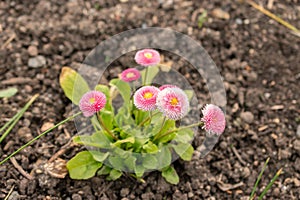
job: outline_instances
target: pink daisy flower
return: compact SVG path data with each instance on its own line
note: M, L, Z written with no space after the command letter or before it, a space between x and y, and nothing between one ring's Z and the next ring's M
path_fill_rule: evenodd
M159 89L153 86L145 86L143 87L142 87L136 91L133 98L134 98L134 103L137 108L142 110L145 111L150 111L156 109L156 98L159 91Z
M178 120L182 118L188 113L189 109L189 103L188 98L184 91L179 88L175 87L177 88L165 88L164 90L160 91L157 97L157 101L156 104L158 109L167 117L173 120Z
M151 49L144 49L139 51L138 51L135 56L135 58L134 58L137 63L143 66L147 66L156 65L160 62L160 55L158 51Z
M202 122L204 122L204 126L203 128L209 133L220 135L224 132L226 122L225 120L225 116L223 112L218 106L211 104L207 104L202 111L203 115L203 116L201 119Z
M160 89L161 91L165 89L166 88L179 88L177 86L169 84L164 84L166 85L161 85L163 86L159 87L159 91Z
M133 68L130 68L125 70L121 73L120 77L122 81L123 80L125 82L131 82L136 80L140 78L140 76L141 76L139 71L137 69Z
M89 91L83 95L79 103L79 107L85 117L89 117L91 116L102 109L105 106L106 102L106 97L102 92L96 91Z

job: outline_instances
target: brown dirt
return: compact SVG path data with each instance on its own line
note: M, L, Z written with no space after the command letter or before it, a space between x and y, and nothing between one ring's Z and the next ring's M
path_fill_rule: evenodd
M199 159L196 154L191 162L175 161L174 166L178 170L181 182L176 186L167 184L157 171L145 176L146 183L142 184L126 176L115 182L108 182L102 177L97 177L84 181L71 180L68 176L63 179L54 178L44 172L43 165L53 154L62 148L76 132L73 122L63 125L20 153L15 158L25 171L34 176L33 180L27 180L9 161L0 167L0 199L4 198L14 185L11 199L165 199L247 199L264 161L270 156L270 162L259 188L260 192L279 168L283 167L284 172L275 183L265 199L300 199L300 134L296 134L300 119L299 85L300 75L300 38L290 33L287 29L245 4L230 0L196 1L175 0L171 1L139 1L135 0L126 2L115 0L85 1L81 0L67 1L35 1L0 1L0 42L1 46L15 33L14 39L0 50L0 90L9 86L15 86L20 90L15 97L0 100L0 125L2 125L20 109L30 97L37 93L42 95L31 107L10 134L0 146L1 159L15 150L31 138L39 134L42 126L45 122L56 123L68 116L71 111L71 103L64 95L59 86L58 77L62 66L68 65L77 70L76 63L82 62L89 52L100 42L113 35L129 29L145 26L168 27L188 35L201 43L218 66L223 77L227 93L227 129L212 152L203 159ZM300 2L296 0L275 1L270 10L300 28ZM28 66L28 60L39 54L47 61L45 66L34 68ZM204 10L208 10L208 19L202 28L197 27L197 18ZM212 12L215 8L219 8L231 15L229 19L218 19ZM68 161L80 147L72 147L60 157ZM238 187L232 189L224 188L224 184L234 185L239 183ZM261 1L262 5L266 8L268 1Z

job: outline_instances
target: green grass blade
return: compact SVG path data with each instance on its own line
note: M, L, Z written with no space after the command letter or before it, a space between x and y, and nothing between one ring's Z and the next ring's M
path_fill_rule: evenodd
M0 139L0 143L4 140L7 135L8 135L15 125L23 115L25 112L36 99L39 95L40 94L35 94L37 95L34 95L26 105L22 108L20 112L19 112L8 122L2 127L0 132L4 130L7 126L9 126L8 128L3 134Z
M272 186L281 173L282 172L282 168L280 169L279 169L270 182L263 191L259 197L259 199L257 200L262 200L265 195Z
M19 152L30 145L38 139L40 138L49 132L61 125L72 119L73 119L79 115L83 113L81 112L79 112L70 117L60 122L54 126L45 131L28 142L17 150L15 151L3 160L0 163L1 166L4 163Z
M266 168L270 158L268 158L264 164L264 165L257 179L252 191L250 196L249 199L249 200L253 200L257 187Z

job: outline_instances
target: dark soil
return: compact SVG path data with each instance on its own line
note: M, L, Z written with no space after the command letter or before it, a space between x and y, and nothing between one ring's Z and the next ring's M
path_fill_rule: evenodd
M0 1L0 45L0 89L15 86L19 91L16 96L6 99L0 99L0 122L1 126L10 118L37 92L40 96L1 145L0 150L1 160L33 137L42 132L41 127L47 123L56 123L71 115L71 103L64 95L59 85L58 77L62 67L66 65L78 70L78 65L97 44L113 35L129 29L149 26L168 27L188 35L202 44L219 68L227 91L227 128L212 152L203 159L199 159L197 152L191 162L176 161L174 165L180 175L180 182L177 186L167 184L158 172L152 172L145 177L146 183L141 184L128 176L114 182L106 181L104 177L96 177L85 181L71 180L67 175L64 179L55 178L45 171L45 163L69 141L72 135L76 134L74 123L70 122L53 131L17 155L15 159L33 179L28 181L9 161L0 167L0 199L4 198L14 186L10 199L166 199L247 199L264 162L270 156L270 161L259 188L260 193L278 169L283 168L284 173L279 177L265 199L300 199L300 135L299 131L300 113L299 91L300 71L300 38L290 33L290 31L251 7L238 1L224 0L202 1L169 0L163 1L114 0L86 1L81 0L59 1L36 0L32 1ZM300 29L300 2L295 0L275 1L270 10ZM38 55L46 60L46 65L35 68L29 67L29 60ZM81 147L72 147L59 157L68 161ZM208 19L200 29L197 24L197 19L204 10L208 10ZM220 19L213 9L219 8L231 15L229 19ZM183 75L193 77L190 72L182 69ZM266 8L269 1L265 0L260 3ZM6 45L2 46L14 34L13 40ZM199 96L203 96L202 87L198 88Z

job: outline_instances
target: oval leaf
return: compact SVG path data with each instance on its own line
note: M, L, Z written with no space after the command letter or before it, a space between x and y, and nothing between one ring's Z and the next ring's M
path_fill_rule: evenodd
M65 94L74 104L78 105L79 102L81 98L86 92L90 91L90 89L88 85L81 75L79 74L74 70L68 67L63 67L61 72L59 82L60 80L60 84Z
M91 153L87 151L83 151L79 153L74 157L67 163L67 168L69 172L69 174L72 179L87 179L93 177L98 169L102 166L102 163L95 160L94 159Z
M173 167L169 166L169 167L165 169L162 171L162 175L165 179L168 182L172 184L177 184L179 183L179 179L178 175L176 171Z

